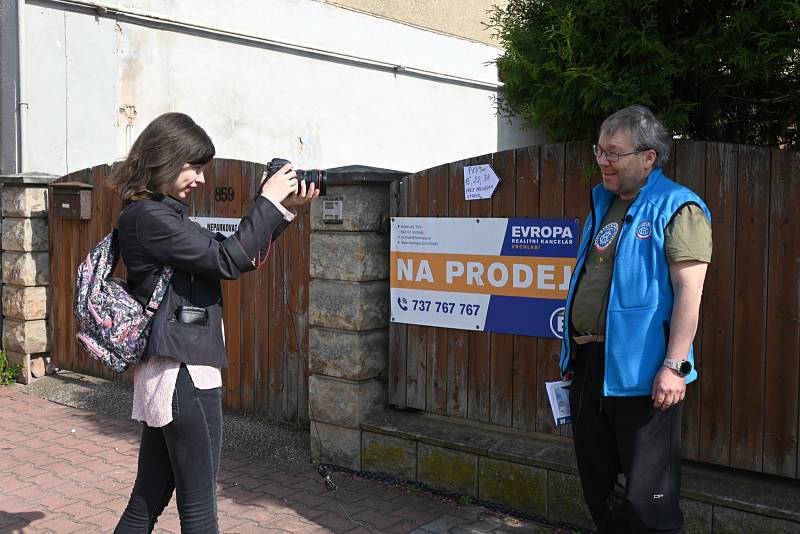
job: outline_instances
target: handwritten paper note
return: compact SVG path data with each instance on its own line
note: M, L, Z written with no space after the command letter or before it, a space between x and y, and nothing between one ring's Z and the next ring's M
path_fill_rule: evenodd
M486 164L481 165L467 166L464 167L464 180L465 200L474 200L491 198L494 191L499 183L499 179L490 165Z

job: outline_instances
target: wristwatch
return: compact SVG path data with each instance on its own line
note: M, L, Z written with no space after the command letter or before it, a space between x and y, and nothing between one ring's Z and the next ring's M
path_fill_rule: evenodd
M691 373L693 367L689 360L675 360L666 358L663 363L664 366L671 369L676 371L681 377L684 377L690 373Z

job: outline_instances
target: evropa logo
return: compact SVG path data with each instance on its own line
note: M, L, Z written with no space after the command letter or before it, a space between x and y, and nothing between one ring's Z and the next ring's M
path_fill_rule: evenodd
M511 226L512 238L518 239L523 238L560 239L569 239L573 238L572 232L569 226Z
M564 324L565 308L561 307L555 310L554 310L550 317L550 327L553 334L559 339L563 339L564 328Z

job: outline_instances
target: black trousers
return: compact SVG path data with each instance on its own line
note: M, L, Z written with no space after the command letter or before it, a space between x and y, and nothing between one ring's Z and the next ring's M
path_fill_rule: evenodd
M604 346L601 342L578 346L570 397L575 452L584 496L599 533L683 533L684 518L679 506L681 462L680 458L682 402L663 411L653 407L653 400L649 397L603 397L604 365ZM618 484L618 474L624 474L624 486Z
M150 533L175 490L182 533L218 533L216 487L222 430L221 388L205 390L196 389L186 366L181 364L173 397L173 421L159 429L143 425L139 454L137 478L128 504L115 530L115 534Z

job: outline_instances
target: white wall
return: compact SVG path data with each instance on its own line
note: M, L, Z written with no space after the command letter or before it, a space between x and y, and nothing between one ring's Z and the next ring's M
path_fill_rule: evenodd
M188 113L213 137L218 156L264 162L275 156L283 156L306 168L358 164L412 171L471 156L538 142L535 134L521 134L494 115L491 89L404 75L270 48L240 37L246 35L307 44L477 80L496 82L496 70L490 63L500 51L484 44L446 36L310 0L151 0L123 0L114 5L170 18L234 30L232 38L166 26L149 19L98 15L45 0L26 6L26 48L29 113L28 170L62 174L123 157L129 144L151 119L168 110ZM131 127L120 109L137 110ZM14 116L0 115L5 132Z

